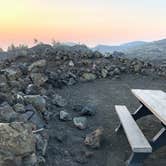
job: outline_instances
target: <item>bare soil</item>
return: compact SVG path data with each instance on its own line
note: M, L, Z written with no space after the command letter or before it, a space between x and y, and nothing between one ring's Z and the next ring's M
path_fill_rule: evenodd
M128 143L125 135L122 131L120 134L115 133L115 129L119 122L119 120L116 114L114 109L114 105L119 104L125 104L131 112L135 111L139 105L138 101L131 92L131 88L152 89L158 89L166 91L166 81L163 79L154 78L146 76L138 76L126 75L117 80L108 80L110 79L97 80L93 82L83 83L78 84L73 86L66 87L62 89L57 89L56 91L65 98L66 98L69 103L66 109L71 113L73 117L79 115L72 110L72 106L76 104L84 104L88 102L94 103L97 107L97 111L96 115L88 118L88 129L84 130L80 130L75 127L71 121L67 122L63 122L59 120L58 116L56 116L50 121L49 126L49 130L50 138L48 147L47 152L47 160L48 166L78 166L82 165L89 166L125 166L125 161L129 156L131 152L130 147ZM153 116L149 115L150 116L145 117L140 120L138 120L138 124L147 138L151 139L162 127L159 121ZM86 135L102 125L104 129L104 134L101 146L99 149L91 149L87 147L83 144L84 139ZM145 161L144 166L166 166L166 146L160 150L154 153ZM90 157L85 157L85 153L91 152L94 154Z

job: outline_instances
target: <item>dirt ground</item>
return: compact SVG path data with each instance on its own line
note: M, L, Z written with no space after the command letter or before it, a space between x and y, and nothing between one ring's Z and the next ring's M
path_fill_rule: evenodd
M72 121L68 122L61 122L56 115L49 123L49 130L50 138L48 147L47 152L47 160L48 166L78 166L82 165L89 166L125 166L125 161L129 156L131 152L130 147L127 141L126 137L123 132L119 134L115 133L115 129L119 122L119 120L115 112L114 105L119 104L125 104L131 112L135 111L139 105L138 101L133 95L130 90L133 88L150 89L158 89L166 91L166 81L163 79L155 79L151 77L143 76L131 76L127 75L122 77L118 80L97 80L93 82L83 83L61 89L62 90L57 89L56 91L65 98L66 98L69 103L67 109L74 117L79 115L72 110L72 106L76 104L84 104L88 102L94 103L97 107L97 111L96 115L92 117L88 117L88 129L84 130L79 130L73 125ZM150 115L138 121L139 126L147 138L150 139L161 129L160 123L154 116ZM85 135L89 133L102 125L104 129L104 134L102 144L100 148L95 150L86 147L83 143ZM145 162L145 166L166 166L166 149L165 147L151 155ZM84 154L88 151L93 153L92 157L86 158Z

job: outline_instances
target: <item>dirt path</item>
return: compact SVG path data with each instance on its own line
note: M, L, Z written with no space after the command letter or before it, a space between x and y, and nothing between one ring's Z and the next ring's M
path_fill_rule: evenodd
M89 126L87 130L82 131L75 128L72 122L62 122L56 117L50 122L49 126L50 138L48 150L47 160L49 166L78 166L82 165L89 166L125 166L124 162L128 157L130 153L130 148L126 139L123 134L116 135L114 131L118 123L118 118L114 110L114 104L125 104L129 109L132 113L139 105L139 103L130 91L131 88L160 89L166 91L166 81L161 79L154 80L148 77L134 76L125 76L119 80L98 80L94 82L79 84L70 87L66 87L61 90L57 90L58 93L64 97L69 101L69 105L66 109L74 116L78 116L71 109L72 105L79 104L83 104L89 101L97 106L97 114L93 117L89 117L88 120ZM94 150L87 148L82 144L86 134L101 126L103 126L105 131L103 140L102 145L98 150ZM138 121L139 125L147 137L150 138L161 128L161 126L157 119L156 119L149 116ZM164 148L152 155L150 157L145 163L145 166L166 166L166 148ZM85 158L84 153L88 151L93 152L93 156L90 158Z

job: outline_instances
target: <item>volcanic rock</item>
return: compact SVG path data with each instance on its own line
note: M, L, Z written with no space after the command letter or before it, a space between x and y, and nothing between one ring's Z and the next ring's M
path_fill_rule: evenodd
M42 112L46 111L46 100L44 99L45 98L39 95L26 95L27 96L24 96L25 101L27 104L31 104L38 110L36 111Z
M87 145L91 147L92 148L99 148L100 147L101 139L101 138L103 134L104 129L101 127L97 129L91 133L87 135L84 141L85 145Z
M87 128L87 118L85 117L76 117L74 118L73 119L74 125L78 128L82 130L86 128Z

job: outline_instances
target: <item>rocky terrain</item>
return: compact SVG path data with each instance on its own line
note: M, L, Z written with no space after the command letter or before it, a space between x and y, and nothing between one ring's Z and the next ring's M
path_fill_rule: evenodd
M95 86L97 81L105 79L116 83L122 83L130 81L128 80L123 82L123 78L127 76L131 76L131 80L138 77L142 79L147 77L148 83L154 80L161 80L165 83L166 73L166 66L160 64L156 65L136 59L129 59L119 56L111 55L105 57L97 51L93 52L85 46L76 45L71 47L58 45L53 47L49 45L41 44L29 49L21 50L14 50L8 53L7 58L3 58L0 63L0 154L0 165L5 166L48 166L77 166L81 165L96 166L107 166L107 161L100 158L95 158L95 155L99 157L101 152L107 152L102 145L103 135L108 129L107 123L108 119L104 120L104 124L98 123L103 115L99 116L96 100L84 99L85 92L90 95L94 95L91 91ZM123 165L121 159L118 162L112 159L113 165ZM97 95L102 95L106 93L96 87L99 91ZM116 92L120 94L120 89L114 88L114 96ZM77 87L87 85L87 90L85 86L82 91ZM75 88L81 92L76 94ZM70 96L68 96L67 90L70 90ZM116 119L109 119L113 123ZM116 104L109 99L112 105ZM142 80L141 84L145 84ZM103 88L105 87L103 82Z

